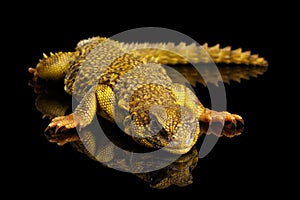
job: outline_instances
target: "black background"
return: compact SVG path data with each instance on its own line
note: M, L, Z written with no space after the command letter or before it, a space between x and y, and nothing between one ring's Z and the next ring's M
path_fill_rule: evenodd
M189 4L183 7L182 2L175 8L163 8L157 3L146 9L146 4L134 9L122 9L121 4L117 7L123 11L117 11L114 6L96 6L92 4L84 4L75 9L68 7L41 5L33 9L25 9L17 15L10 21L5 22L5 32L9 33L7 55L10 64L6 66L3 75L13 79L4 82L4 89L9 94L6 105L13 105L7 116L7 124L11 128L3 134L9 138L4 141L7 169L4 173L8 175L6 187L12 189L11 195L20 193L24 196L33 197L41 197L50 195L76 197L80 195L88 197L95 195L97 199L107 195L114 197L119 194L129 198L139 197L143 192L153 198L159 197L165 193L169 197L181 194L189 195L199 198L206 196L213 198L217 196L224 198L237 198L265 196L282 194L281 188L286 184L281 179L284 175L278 167L278 162L282 164L283 154L279 148L280 130L280 121L277 112L277 93L272 92L280 87L281 83L275 78L275 74L279 67L279 58L275 56L278 40L274 41L274 35L278 29L283 29L287 26L273 25L277 19L272 10L257 4L241 5L236 8L228 9L222 6L217 8L213 5L204 5L200 9L197 5ZM228 111L242 115L245 121L245 130L241 136L231 139L221 138L211 153L206 157L200 160L193 174L195 180L192 185L183 188L173 187L163 190L152 189L144 182L133 175L106 168L80 154L67 145L62 147L49 143L43 135L45 124L41 124L41 114L36 111L34 104L35 95L27 84L31 77L27 71L27 67L34 67L40 58L43 52L71 51L79 40L98 35L108 37L128 29L148 26L161 27L172 29L188 35L200 43L207 42L212 45L219 43L223 46L241 47L245 50L250 50L254 53L258 53L269 61L269 69L264 75L237 83L226 86Z

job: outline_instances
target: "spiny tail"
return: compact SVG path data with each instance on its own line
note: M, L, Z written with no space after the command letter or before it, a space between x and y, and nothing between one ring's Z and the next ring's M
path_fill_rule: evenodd
M138 55L145 57L151 61L158 62L164 64L182 64L203 62L207 63L208 62L222 63L231 64L229 63L237 64L241 64L259 66L268 66L268 62L262 57L257 54L253 54L249 51L243 52L241 48L236 49L232 50L230 46L225 47L221 49L219 44L209 47L207 43L201 46L197 45L194 43L188 45L184 43L180 43L176 46L175 43L121 43L121 47L126 51L131 51Z
M262 57L261 56L260 58L258 54L251 54L251 51L242 51L242 48L237 48L239 49L232 50L230 46L228 46L224 48L220 48L220 45L218 44L212 47L208 47L207 43L201 46L207 51L215 63L224 63L228 64L232 63L237 64L241 64L259 66L268 66L268 62Z

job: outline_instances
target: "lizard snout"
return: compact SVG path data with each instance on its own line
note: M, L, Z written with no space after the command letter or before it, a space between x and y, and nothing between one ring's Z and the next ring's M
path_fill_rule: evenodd
M196 142L197 141L200 129L199 128L199 124L197 119L191 111L191 110L183 106L179 106L175 113L173 110L173 115L168 116L168 119L166 123L170 126L164 126L164 128L168 133L171 137L171 139L166 148L167 149L174 153L177 153L182 154L188 152L193 146Z

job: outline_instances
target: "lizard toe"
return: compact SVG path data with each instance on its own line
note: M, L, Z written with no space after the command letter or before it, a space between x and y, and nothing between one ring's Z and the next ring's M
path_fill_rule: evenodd
M50 131L49 130L54 128L55 129L54 133L62 132L63 131L74 128L78 125L74 120L74 118L73 114L72 114L65 116L61 116L53 118L51 122L47 127L44 132Z

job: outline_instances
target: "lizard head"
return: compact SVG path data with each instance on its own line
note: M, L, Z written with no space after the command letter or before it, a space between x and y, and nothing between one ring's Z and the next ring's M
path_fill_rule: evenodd
M164 148L166 151L177 154L182 154L186 153L193 147L197 140L200 131L199 124L198 120L191 110L183 106L173 105L168 107L164 107L160 105L152 105L149 111L149 123L145 125L141 125L140 121L134 119L130 125L130 134L133 135L135 140L142 145L157 149Z
M60 52L56 53L50 53L50 57L45 54L43 54L43 58L39 60L38 65L37 63L36 69L37 73L40 78L47 79L56 80L64 78L71 64L75 59L77 55L77 52Z

